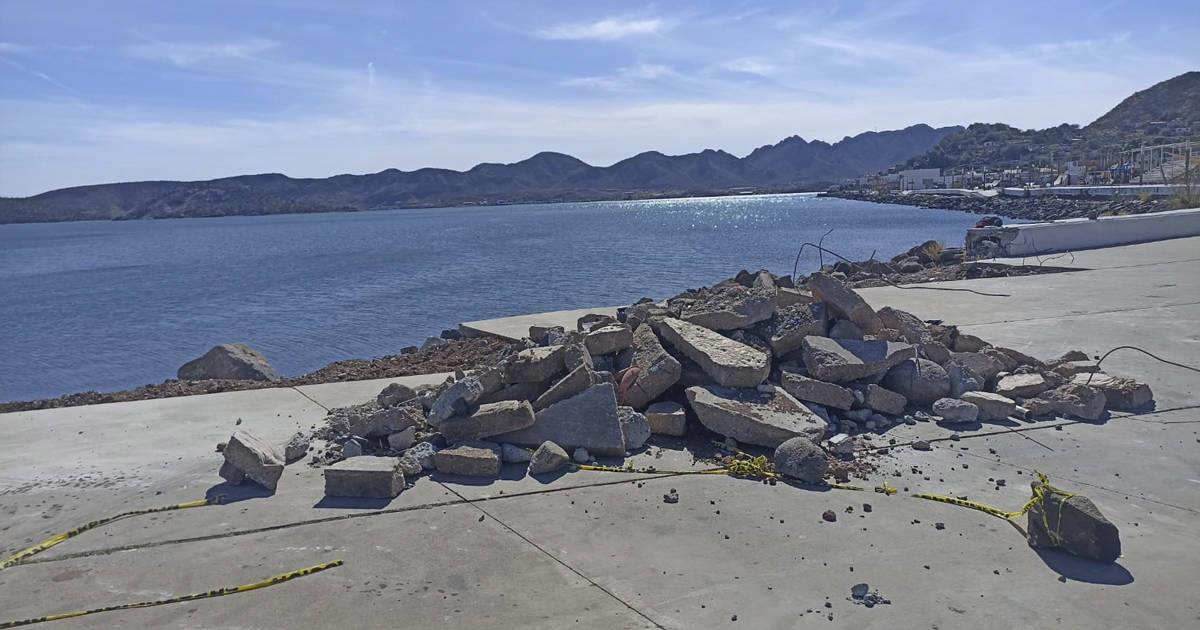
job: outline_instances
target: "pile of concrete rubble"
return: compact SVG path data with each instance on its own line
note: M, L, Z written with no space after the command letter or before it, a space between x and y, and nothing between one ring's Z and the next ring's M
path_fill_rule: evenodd
M552 474L596 458L621 458L644 447L652 435L680 436L714 434L732 443L774 450L775 472L808 483L820 483L829 472L828 461L854 458L856 439L902 423L937 422L952 427L1010 419L1031 420L1058 416L1095 422L1109 410L1134 410L1153 404L1147 385L1104 374L1080 351L1047 362L888 306L876 311L834 273L816 272L796 287L789 277L743 271L733 278L659 302L646 299L618 311L617 318L588 314L573 329L532 327L526 340L493 366L453 376L437 386L413 389L393 383L364 405L332 410L325 425L313 435L298 434L282 451L240 432L226 445L222 476L234 483L245 477L273 489L285 463L310 457L310 464L325 467L326 493L331 496L393 497L423 472L496 478L505 464L520 463L533 475Z

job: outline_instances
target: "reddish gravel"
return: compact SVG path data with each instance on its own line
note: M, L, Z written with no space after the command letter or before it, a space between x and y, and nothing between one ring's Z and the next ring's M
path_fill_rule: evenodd
M464 370L497 363L512 344L496 338L487 337L449 342L445 345L406 355L391 355L368 360L356 359L335 362L308 374L272 382L224 380L182 381L172 379L157 385L149 385L130 390L102 393L92 391L66 395L52 399L0 403L0 413L163 398L232 391L364 380Z

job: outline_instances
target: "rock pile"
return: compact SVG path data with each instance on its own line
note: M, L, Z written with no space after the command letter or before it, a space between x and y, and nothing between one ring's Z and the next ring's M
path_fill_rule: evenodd
M492 365L454 375L439 385L414 389L392 384L366 404L333 410L309 450L304 436L294 437L287 457L308 449L316 466L353 460L365 454L386 457L388 463L371 466L344 464L327 468L329 493L340 494L361 486L368 497L388 496L427 470L448 476L497 477L505 464L524 464L532 475L542 475L599 457L621 458L644 447L654 433L673 437L710 433L736 443L774 450L775 472L805 483L817 483L855 457L855 435L883 432L896 424L932 420L948 425L1061 416L1095 421L1111 409L1128 409L1153 403L1146 385L1104 374L1078 351L1047 362L894 308L876 310L832 273L818 272L796 287L789 277L743 272L712 287L688 291L658 304L647 299L618 311L617 318L588 315L572 329L538 327ZM243 477L273 488L284 457L239 432L225 449L227 479Z

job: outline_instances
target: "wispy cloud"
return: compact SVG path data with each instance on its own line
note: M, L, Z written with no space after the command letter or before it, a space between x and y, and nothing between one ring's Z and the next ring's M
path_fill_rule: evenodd
M772 76L778 72L778 67L774 64L761 57L743 57L734 59L719 64L720 68L727 71L764 77Z
M632 89L636 84L666 78L677 78L681 76L671 65L639 63L634 65L620 68L613 75L579 77L569 78L562 81L561 85L568 87L581 87L614 91Z
M273 40L261 38L249 38L231 41L195 42L183 42L155 41L126 47L126 52L133 56L150 60L165 61L181 67L188 67L205 62L221 60L242 60L251 59L262 53L277 47L279 43Z
M545 39L564 40L614 40L634 36L654 35L663 31L667 26L665 21L659 18L633 19L611 17L592 22L559 25L538 31L537 35Z
M20 63L7 57L0 56L0 61L9 66L21 72L38 78L45 82L65 90L70 90L71 88L47 74Z
M34 47L13 42L0 41L0 53L19 54L26 53L32 51Z

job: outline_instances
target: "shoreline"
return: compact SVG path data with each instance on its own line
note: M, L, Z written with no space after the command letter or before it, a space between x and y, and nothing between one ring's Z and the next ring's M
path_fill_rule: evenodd
M919 195L869 191L825 191L817 196L873 203L902 205L911 207L957 211L983 215L993 215L1011 219L1041 222L1077 218L1094 218L1104 215L1144 214L1176 209L1172 203L1173 199L1120 199L1098 200L1073 197L1007 197L999 196L988 199L926 194Z

